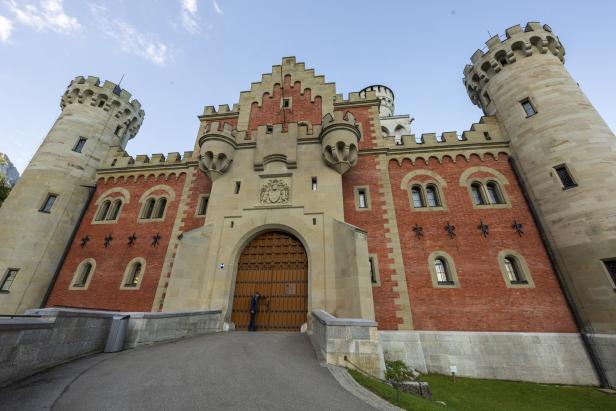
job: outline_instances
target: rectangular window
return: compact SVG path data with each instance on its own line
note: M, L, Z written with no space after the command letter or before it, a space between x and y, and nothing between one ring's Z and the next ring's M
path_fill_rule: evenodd
M610 276L612 281L615 288L616 290L616 260L605 260L603 262Z
M288 109L289 107L290 109L290 98L284 98L282 101L282 108Z
M9 292L9 290L19 270L13 268L9 268L6 273L4 277L0 286L0 292Z
M312 191L316 191L317 189L317 177L312 177L311 182L311 187Z
M84 147L87 140L87 139L83 137L79 137L79 138L73 149L74 152L81 153L83 148Z
M566 165L563 164L555 167L554 168L561 182L562 186L564 190L576 187L577 185L573 179Z
M209 197L205 196L203 197L201 197L199 204L198 211L198 215L202 216L206 214L208 204L209 200Z
M531 117L537 113L535 109L530 100L531 99L526 98L520 102L527 116L527 117Z
M372 284L376 284L378 283L378 279L377 275L376 270L374 259L373 257L369 257L370 272L371 282Z
M236 181L235 184L234 194L239 194L241 186L241 182L240 181Z
M358 189L358 207L361 208L367 208L367 205L366 192L364 189L360 189L359 191Z
M272 134L273 132L273 126L271 125L267 125L266 128L266 133L268 134Z
M57 198L57 194L48 194L48 195L45 201L39 211L45 213L50 213L53 206Z

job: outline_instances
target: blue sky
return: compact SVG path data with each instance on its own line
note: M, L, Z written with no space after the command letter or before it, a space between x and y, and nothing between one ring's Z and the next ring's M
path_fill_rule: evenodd
M120 0L0 0L0 137L0 151L8 154L21 173L58 115L60 97L69 81L76 75L93 75L116 82L125 74L122 85L140 100L147 114L140 132L126 147L132 155L191 150L199 127L197 117L206 105L231 104L237 101L239 94L285 56L293 55L337 85L338 92L356 91L376 82L390 86L396 94L396 113L414 116L414 133L467 130L482 114L467 98L461 80L463 67L477 48L483 47L490 34L503 33L508 26L533 20L548 23L566 46L566 66L612 129L616 129L616 112L612 100L616 90L616 44L616 3L604 1L529 1L503 2L469 1L358 1Z

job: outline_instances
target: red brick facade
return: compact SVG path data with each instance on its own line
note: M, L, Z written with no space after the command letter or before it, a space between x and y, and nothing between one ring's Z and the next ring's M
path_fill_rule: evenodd
M377 257L380 283L373 287L375 313L380 329L395 330L402 321L398 314L400 293L393 278L395 264L388 235L394 222L387 220L386 198L393 199L414 330L576 332L576 327L522 193L504 153L496 159L487 153L482 160L476 155L459 156L455 159L445 156L441 162L433 158L427 163L423 160L390 160L383 170L383 154L375 151L380 135L375 131L378 120L374 103L364 105L358 104L339 109L352 112L362 131L358 163L342 177L345 221L367 231L369 253ZM163 305L153 307L157 290L162 290L162 299L171 269L163 267L176 220L179 233L201 227L206 219L196 214L201 196L210 192L212 184L203 172L192 166L177 175L101 179L65 260L47 306L85 307L110 310L145 311L161 309ZM261 105L252 103L248 131L254 131L260 125L306 121L314 125L321 124L321 97L311 98L311 91L284 77L284 95L292 98L292 110L280 110L281 88L275 85L272 96L265 94ZM474 208L468 186L460 177L472 167L482 167L467 175L468 179L500 178L507 200L506 206ZM499 267L499 252L506 249L516 251L527 263L534 286L529 288L509 288ZM448 253L456 269L458 279L456 288L434 287L429 268L429 256L436 251ZM444 208L436 210L412 211L410 199L410 183L437 182ZM165 217L159 221L144 221L140 216L146 191L157 185L164 185L169 191L154 190L151 195L163 194L169 197ZM120 189L108 195L112 198L120 197L125 189L131 198L124 204L117 223L93 222L101 199L110 189ZM127 264L135 257L143 257L147 263L139 289L120 289ZM96 259L96 268L87 289L71 290L70 286L78 265L87 258ZM358 210L355 191L358 186L367 189L369 208ZM453 239L443 228L449 223L457 227ZM488 235L482 235L478 227L481 221L489 227ZM523 233L518 233L511 227L514 221L523 224ZM424 170L409 181L404 180L409 173ZM128 238L134 233L138 238L129 248ZM415 226L423 228L423 236L419 237L414 230ZM391 191L382 182L389 175ZM111 234L113 238L107 248L104 239ZM238 118L224 120L235 127ZM188 175L192 177L190 187L184 187ZM152 244L157 233L161 237L157 245ZM90 238L82 247L82 238Z
M167 180L162 176L134 177L110 179L106 182L99 180L96 190L71 246L47 304L49 306L56 306L131 311L151 311L154 298L160 278L165 256L169 243L172 229L178 209L186 175L184 172L178 176L172 173ZM175 200L168 199L166 214L162 221L150 221L139 219L143 204L140 199L147 190L160 185L167 187L175 195ZM126 189L130 196L129 201L123 204L117 223L97 223L93 221L98 208L97 201L109 190L116 188ZM122 280L127 264L136 257L142 257L147 261L140 285L137 289L121 290ZM86 258L93 258L96 262L96 266L87 289L69 290L78 265ZM133 245L128 247L129 237L134 234L137 238ZM112 239L108 247L104 246L105 238L111 235ZM154 196L168 192L159 190L149 193ZM157 233L161 237L157 245L152 244ZM82 248L81 243L86 236L90 239ZM114 198L121 197L117 192L110 196Z

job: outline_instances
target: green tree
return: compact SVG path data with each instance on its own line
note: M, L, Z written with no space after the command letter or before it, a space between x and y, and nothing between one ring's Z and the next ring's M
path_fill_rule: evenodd
M11 188L6 182L4 177L0 175L0 207L1 207L4 201L8 196L11 190Z

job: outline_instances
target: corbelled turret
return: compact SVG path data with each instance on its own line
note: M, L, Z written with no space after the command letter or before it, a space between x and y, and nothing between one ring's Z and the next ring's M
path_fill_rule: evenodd
M321 131L319 138L321 142L323 158L326 164L342 175L357 163L358 151L358 144L361 137L361 133L353 115L350 113L345 114L340 111L336 111L333 116L329 113L323 117Z

